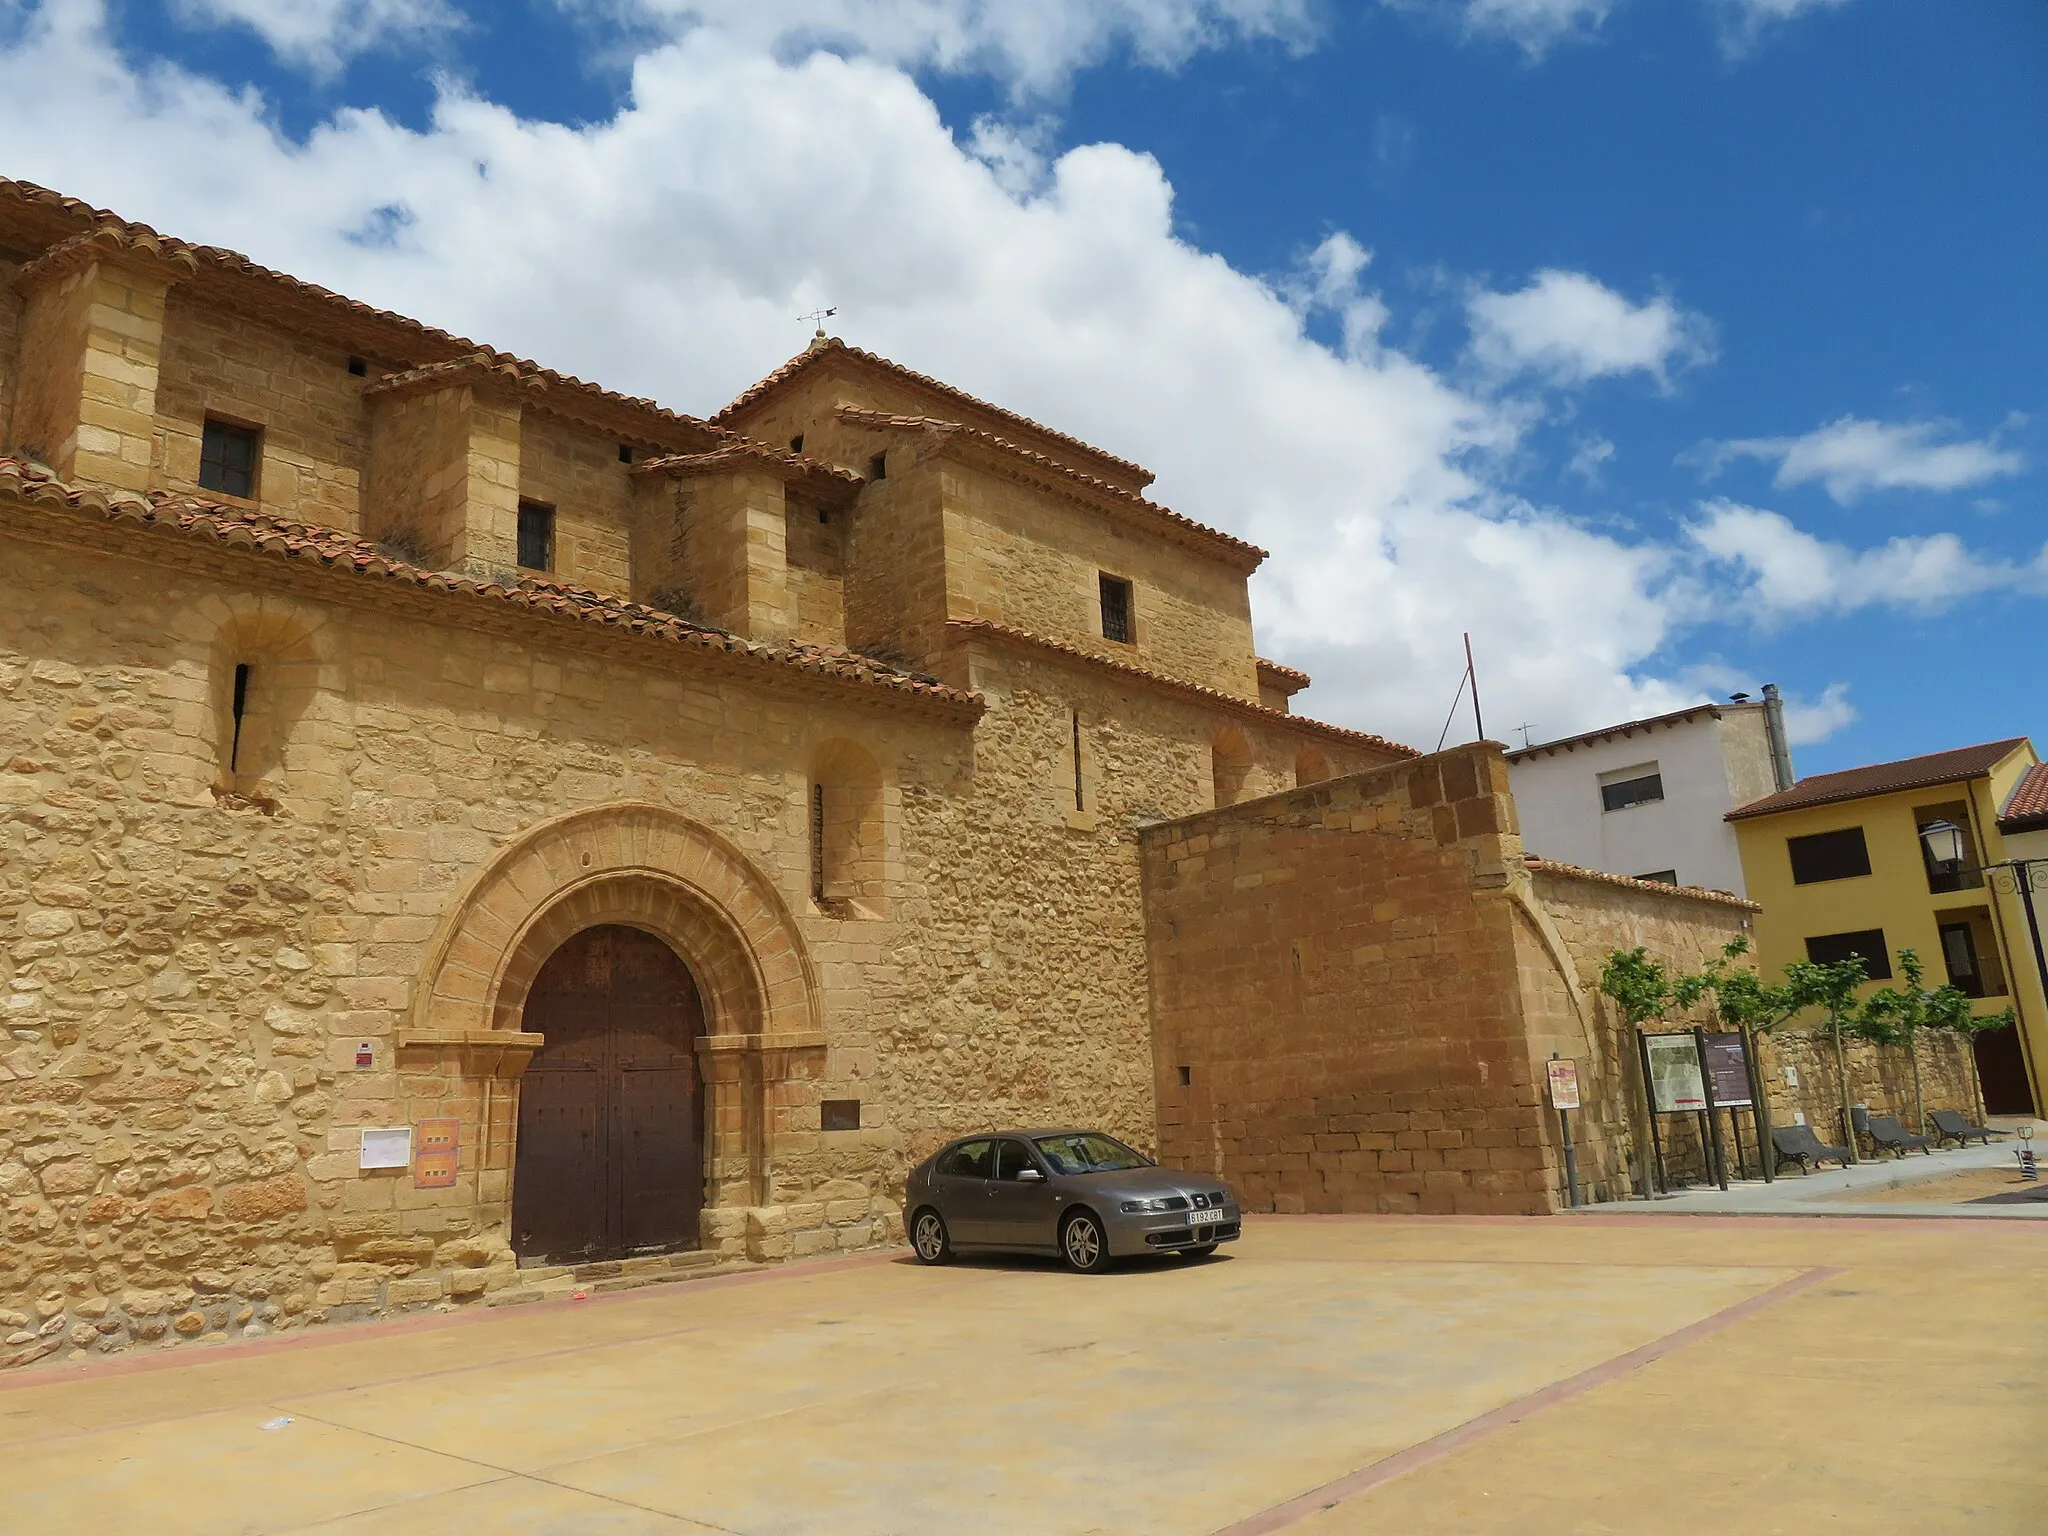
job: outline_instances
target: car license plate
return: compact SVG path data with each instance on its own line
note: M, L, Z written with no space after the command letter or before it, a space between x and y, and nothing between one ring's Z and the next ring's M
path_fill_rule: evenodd
M1224 1212L1220 1210L1198 1210L1189 1212L1189 1226L1200 1226L1208 1224L1221 1223L1224 1219Z

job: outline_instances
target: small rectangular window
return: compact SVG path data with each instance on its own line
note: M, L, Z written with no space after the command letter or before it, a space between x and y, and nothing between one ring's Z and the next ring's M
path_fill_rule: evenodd
M1179 1085L1183 1087L1191 1086L1192 1078L1191 1066L1181 1064L1178 1069Z
M1661 774L1653 768L1650 772L1604 782L1600 785L1604 812L1613 812L1644 804L1660 802L1665 798Z
M635 456L634 450L630 444L621 443L618 447L618 459L621 464L633 464Z
M1834 964L1854 956L1864 960L1866 976L1874 980L1890 979L1893 974L1883 931L1878 929L1809 937L1804 941L1809 960L1820 965Z
M858 1131L860 1127L860 1100L826 1100L821 1102L821 1130L828 1132Z
M1871 869L1863 828L1855 827L1831 832L1791 838L1787 842L1794 883L1802 885L1870 875Z
M199 479L200 488L242 499L255 498L260 445L260 430L208 418L203 425Z
M878 481L886 478L887 468L886 452L874 455L869 461L869 479Z
M1103 573L1099 577L1102 635L1113 642L1128 644L1132 642L1132 585L1129 581Z
M789 448L792 453L801 454L804 450L805 437L803 433L798 433L789 440Z
M361 356L350 356L347 360L347 372L353 377L364 377L367 373L367 361Z
M555 510L547 504L522 499L518 506L517 562L521 568L540 571L553 570Z

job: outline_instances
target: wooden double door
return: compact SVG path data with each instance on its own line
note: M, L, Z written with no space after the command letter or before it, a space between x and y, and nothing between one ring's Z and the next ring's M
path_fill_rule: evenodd
M696 1245L703 1198L703 1094L694 1045L703 1028L702 1001L687 966L659 939L638 929L608 924L586 930L564 943L544 964L527 997L523 1028L545 1036L521 1080L513 1191L513 1248L520 1257L579 1263Z

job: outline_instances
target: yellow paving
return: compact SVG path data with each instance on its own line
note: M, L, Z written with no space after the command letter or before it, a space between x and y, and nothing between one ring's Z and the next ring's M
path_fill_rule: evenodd
M289 1348L229 1347L8 1379L0 1393L0 1532L359 1532L1120 1533L1245 1531L2033 1531L2048 1511L2048 1229L2037 1223L1650 1218L1473 1222L1363 1218L1255 1221L1229 1257L1072 1277L1045 1263L985 1261L926 1271L900 1260L818 1266L386 1329L334 1330Z

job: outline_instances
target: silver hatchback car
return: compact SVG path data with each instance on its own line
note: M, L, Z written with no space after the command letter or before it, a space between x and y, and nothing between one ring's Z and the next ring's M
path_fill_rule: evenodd
M1161 1168L1116 1139L1092 1130L1054 1129L981 1134L953 1141L913 1170L908 1179L904 1210L905 1226L918 1260L930 1265L945 1262L957 1250L1005 1250L1059 1254L1074 1271L1097 1271L1117 1257L1170 1251L1201 1257L1241 1235L1240 1211L1231 1191L1215 1176Z

